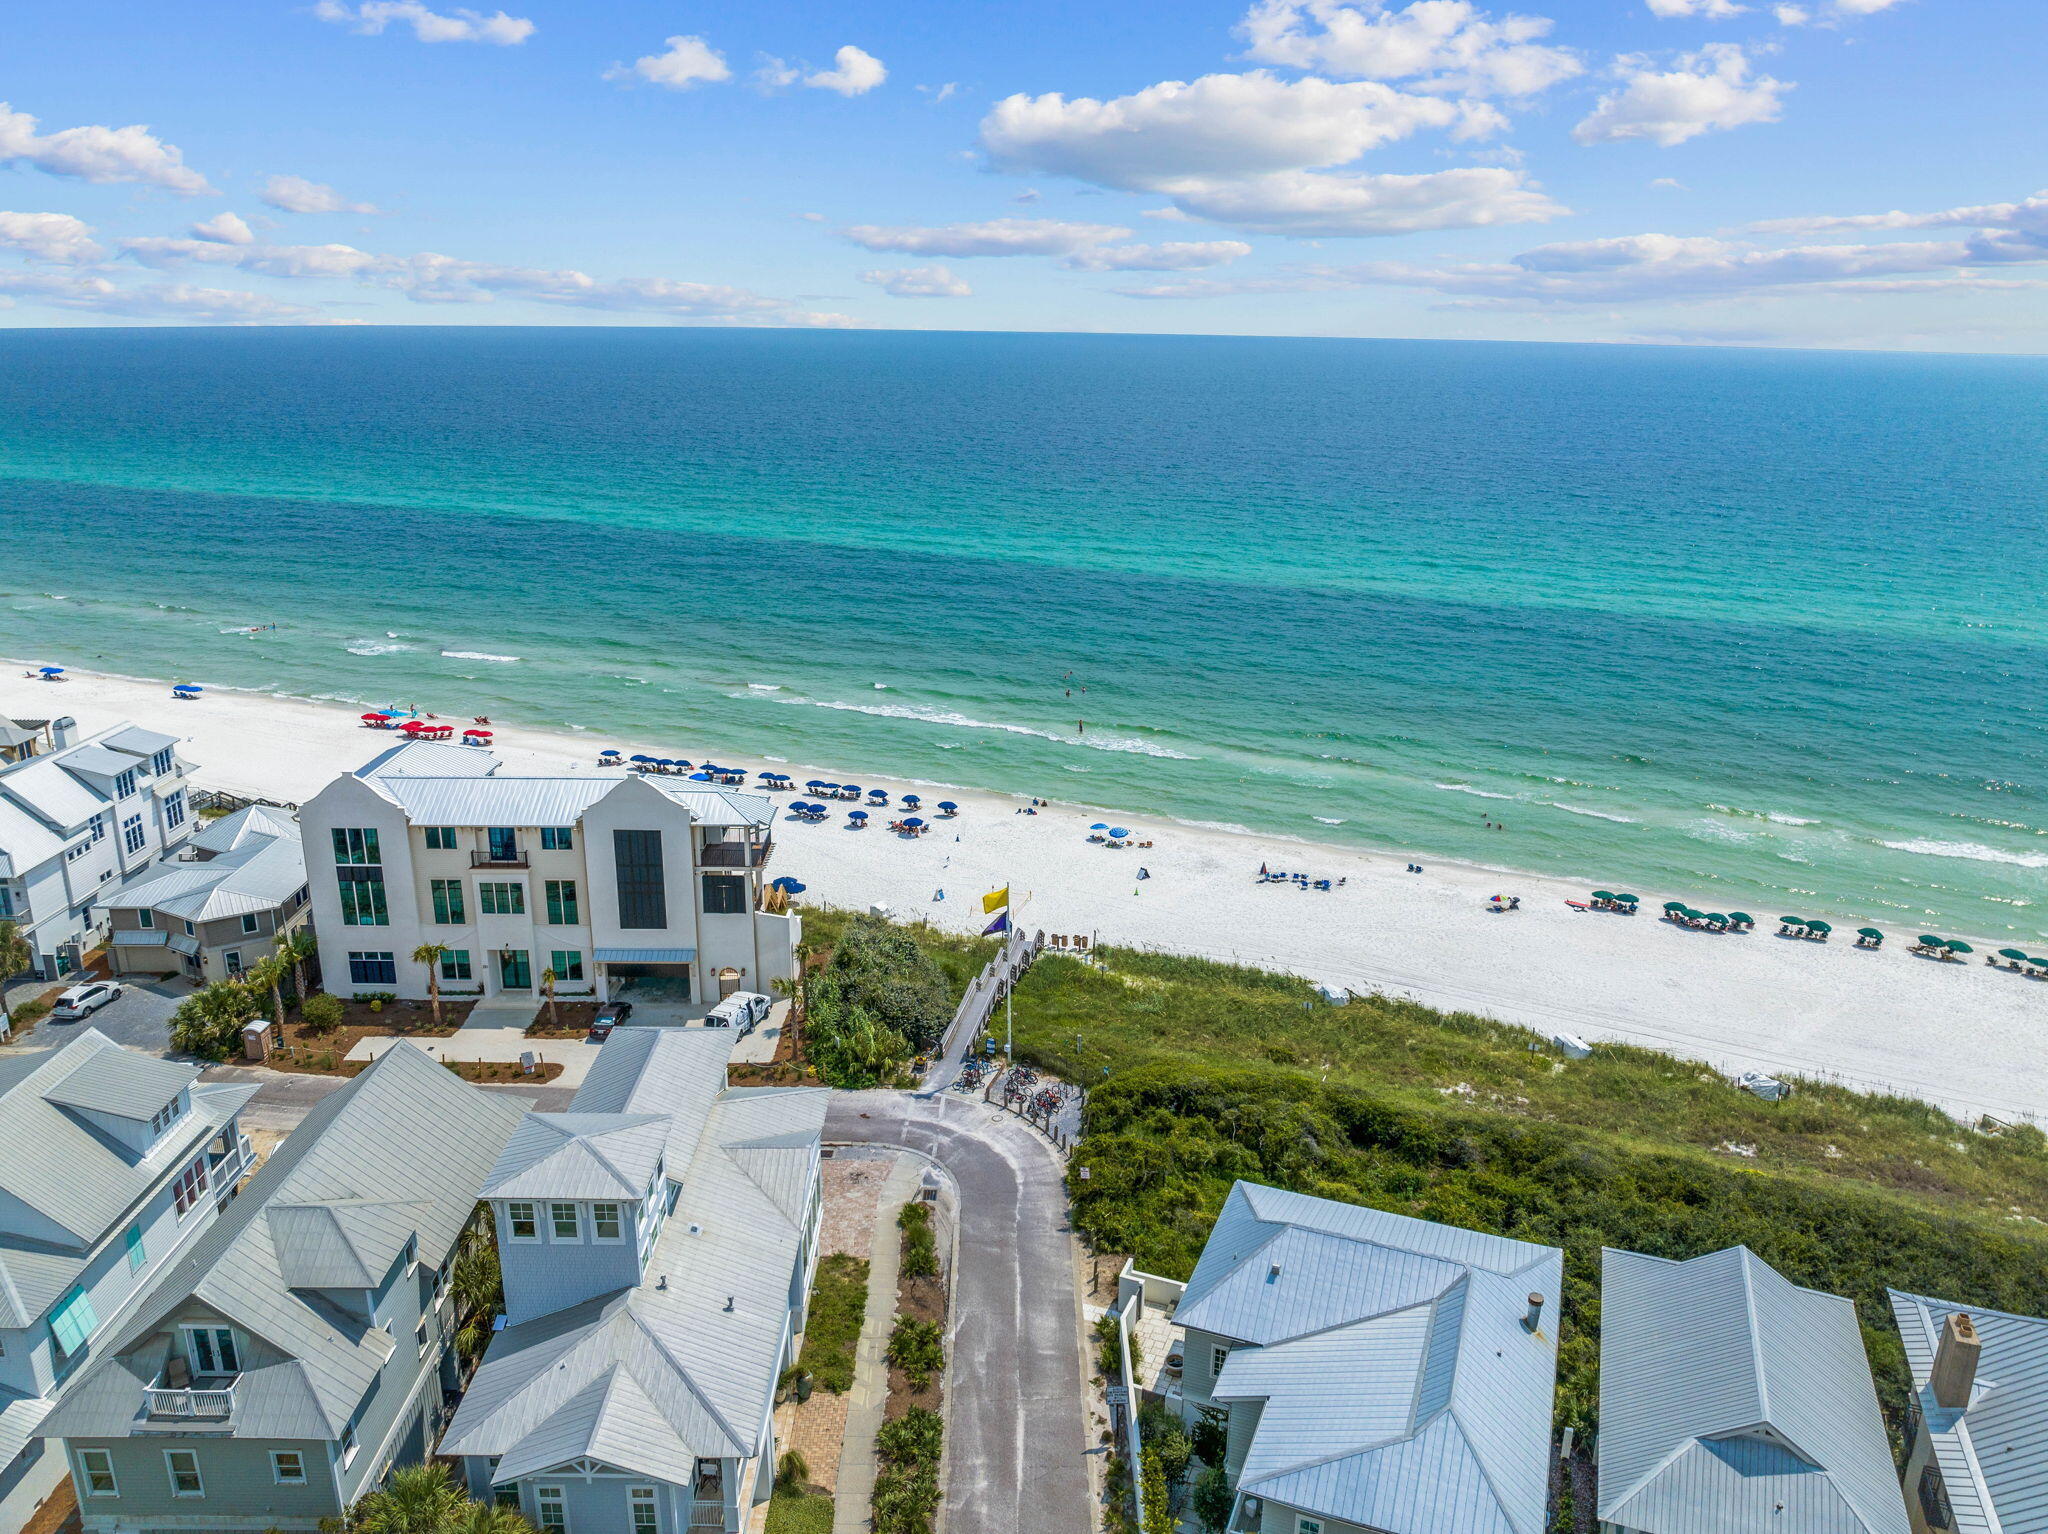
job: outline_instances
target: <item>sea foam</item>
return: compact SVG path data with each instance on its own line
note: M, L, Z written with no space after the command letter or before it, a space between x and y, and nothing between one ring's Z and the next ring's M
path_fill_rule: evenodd
M750 687L749 692L730 695L778 703L859 713L877 717L896 718L960 729L986 730L1034 737L1097 750L1138 754L1173 760L1199 760L1191 755L1149 742L1116 735L1072 736L1012 723L984 721L956 712L915 705L871 704L761 694Z
M493 653L453 650L441 650L440 655L445 658L484 661L502 663L510 663L519 661L521 657L514 655L491 654Z
M2014 853L1974 843L1915 838L1881 843L1888 848L1915 854L2005 864L2028 868L2048 868L2048 853Z

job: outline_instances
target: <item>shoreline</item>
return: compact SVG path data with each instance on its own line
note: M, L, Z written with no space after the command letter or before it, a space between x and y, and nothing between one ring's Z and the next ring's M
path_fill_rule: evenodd
M845 829L844 802L820 825L777 819L775 871L804 881L811 901L863 909L874 904L954 930L979 930L981 894L1009 883L1018 925L1301 973L1320 983L1482 1014L1540 1031L1641 1044L1736 1070L1796 1074L1923 1098L1963 1116L2048 1117L2048 1062L2033 1064L2048 985L1972 962L1939 965L1904 952L1913 934L1892 932L1883 950L1775 938L1765 922L1752 934L1707 934L1658 920L1659 892L1635 918L1566 908L1591 886L1559 878L1433 858L1410 875L1406 856L1057 800L1026 816L1027 797L916 779L862 777L869 785L943 793L963 808L919 840ZM59 687L63 706L88 733L123 718L179 736L199 786L297 803L393 742L389 733L365 729L351 707L208 683L199 702L173 702L169 682L75 669ZM493 748L509 773L599 773L598 750L698 755L691 745L493 724ZM58 713L46 685L13 670L5 681L8 714ZM1153 848L1114 851L1085 840L1093 820L1118 817ZM1346 883L1328 893L1254 882L1260 863ZM833 769L719 750L733 764L833 779ZM1493 892L1520 896L1521 910L1494 915L1484 903Z

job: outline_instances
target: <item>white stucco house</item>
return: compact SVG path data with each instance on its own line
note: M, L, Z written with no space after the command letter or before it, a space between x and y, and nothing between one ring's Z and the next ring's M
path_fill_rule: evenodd
M764 991L794 973L801 918L762 909L764 869L772 853L773 803L763 797L636 775L514 776L486 749L416 741L394 747L323 789L299 810L305 860L326 987L341 995L385 992L416 1000L429 994L428 968L411 957L424 944L443 946L438 978L442 995L538 996L544 971L554 972L556 994L649 1003L647 1021L677 1019L737 990Z

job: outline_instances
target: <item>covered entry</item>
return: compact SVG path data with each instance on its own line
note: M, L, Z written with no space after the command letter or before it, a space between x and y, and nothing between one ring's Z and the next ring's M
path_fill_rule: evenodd
M689 949L599 948L594 953L599 994L602 1000L631 1002L636 1010L631 1022L644 1024L681 1023L690 1013L696 992L693 979L695 952Z

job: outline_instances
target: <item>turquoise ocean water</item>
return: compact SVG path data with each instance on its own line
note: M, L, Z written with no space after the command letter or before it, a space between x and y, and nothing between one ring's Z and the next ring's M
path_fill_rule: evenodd
M560 726L691 755L740 751L1548 872L1664 898L1990 935L2048 936L2048 360L1691 350L1241 339L606 329L0 331L0 651L71 665Z

